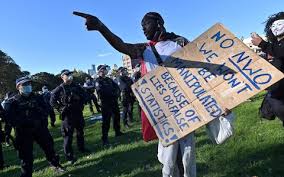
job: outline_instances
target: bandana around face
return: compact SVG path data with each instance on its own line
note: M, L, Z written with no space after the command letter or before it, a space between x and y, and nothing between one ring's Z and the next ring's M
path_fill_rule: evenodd
M271 30L274 35L275 36L277 37L283 34L284 34L284 19L280 19L282 20L277 20L273 22L271 26Z

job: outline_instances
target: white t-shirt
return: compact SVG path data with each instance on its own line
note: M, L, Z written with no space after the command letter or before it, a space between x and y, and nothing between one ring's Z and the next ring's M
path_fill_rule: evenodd
M183 161L185 173L183 174L187 177L196 177L196 171L195 150L194 133L190 133L190 134L181 139L175 143L167 147L163 146L159 140L158 153L158 157L159 161L163 164L163 171L162 169L163 176L175 176L174 174L177 166L176 161L179 145L182 150L182 159L188 159ZM173 41L168 40L159 42L155 45L156 50L160 55L163 62L170 56L175 52L182 48L178 43ZM156 58L150 46L147 46L143 54L144 61L148 72L156 68L158 65Z
M163 62L167 59L167 57L182 48L178 43L173 41L168 40L166 41L161 41L157 43L156 43L155 47L157 51L160 55ZM154 69L158 66L157 60L150 46L147 46L143 54L144 61L147 69L147 72L149 72Z

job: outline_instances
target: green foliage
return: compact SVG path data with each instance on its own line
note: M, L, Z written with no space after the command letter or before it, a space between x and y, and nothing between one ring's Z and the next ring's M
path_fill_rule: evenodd
M61 74L56 75L49 73L45 72L41 72L31 76L31 77L33 81L33 89L36 91L41 91L41 90L43 86L47 86L49 90L51 90L55 88L62 83L62 81L60 75ZM90 75L82 71L80 71L74 70L73 77L74 75L74 82L82 84L85 82L85 78Z
M36 91L41 91L41 90L43 86L47 86L49 90L51 90L53 89L61 83L61 81L60 77L54 75L46 72L42 72L35 74L31 76L33 83L33 89Z
M75 70L74 71L73 75L74 77L74 82L78 83L79 84L83 85L84 81L85 83L85 78L88 77L89 77L91 76L86 73L82 71L78 70L79 71Z
M117 69L112 69L109 74L109 77L114 78L118 77L118 73L119 74Z
M15 85L15 81L18 77L22 75L22 73L19 66L18 66L12 58L5 53L0 50L0 98L2 98L4 96L6 92L10 91L14 91L16 90Z

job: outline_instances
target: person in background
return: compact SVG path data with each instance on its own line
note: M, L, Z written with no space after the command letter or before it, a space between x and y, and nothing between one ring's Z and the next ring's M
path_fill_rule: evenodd
M10 125L6 122L5 123L4 127L5 141L7 146L10 146L12 140L11 139L12 126ZM1 103L2 106L4 110L8 110L11 102L12 98L16 93L11 92L7 92L4 99Z
M284 12L280 12L270 16L266 22L265 29L266 36L268 41L263 40L258 34L252 32L252 43L256 46L260 47L263 52L267 54L269 62L279 70L284 72ZM277 117L282 121L284 127L284 78L270 87L269 86L267 94L265 97L262 105L260 109L261 116L271 119Z
M32 177L33 167L33 143L36 142L40 147L44 151L46 158L51 166L58 172L62 172L64 171L63 167L59 164L59 156L55 153L54 146L54 142L52 137L46 125L47 112L48 108L42 96L35 94L32 90L32 86L30 78L26 77L22 77L16 80L16 87L18 92L12 99L9 107L6 112L7 114L7 122L12 125L15 130L15 137L16 149L18 150L18 154L21 161L21 177Z
M118 99L120 92L118 85L114 82L111 78L107 77L108 72L107 67L106 65L99 65L97 68L99 77L95 80L95 86L97 94L101 104L102 118L102 142L104 146L105 146L109 145L108 134L110 126L110 121L112 116L113 120L113 127L115 131L115 136L117 137L123 135L123 134L120 130L120 112L118 104Z
M93 115L95 114L93 109L93 105L92 102L94 103L96 108L97 112L101 112L101 109L98 103L97 97L96 97L94 93L95 91L95 85L93 79L91 77L87 77L85 78L85 82L83 86L83 87L87 93L88 95L88 99L87 103L88 101L90 111L92 114Z
M142 77L141 74L140 68L140 64L137 64L134 69L134 73L133 73L132 77L134 84L136 82Z
M85 122L83 115L84 103L85 105L87 96L85 91L78 85L73 82L73 72L66 69L61 71L61 78L63 82L51 92L51 97L50 102L51 106L59 111L61 115L62 121L61 128L61 132L64 140L63 144L65 156L70 164L74 164L76 161L76 157L75 159L72 146L73 138L73 133L76 128L77 142L78 150L83 153L87 153L91 151L85 148L84 132Z
M132 79L128 76L128 73L127 68L123 67L119 67L121 68L118 68L119 75L117 79L119 88L120 88L121 94L121 100L123 108L123 113L122 115L123 119L123 123L126 128L129 128L129 123L133 122L133 105L135 98L131 88L131 86L133 83Z
M3 154L2 143L3 142L5 141L5 134L3 130L2 129L2 122L4 122L5 116L5 112L1 105L0 106L0 171L4 169L5 167Z
M132 78L134 83L138 81L142 76L141 77L140 64L137 64L135 67L134 72ZM141 113L140 115L141 111L141 108L138 102L137 107L137 109L139 114L138 115L138 120L142 119L141 118Z
M42 89L42 94L45 101L48 106L48 114L50 118L50 125L53 127L55 127L56 116L53 108L50 104L51 92L49 91L47 86L43 86Z

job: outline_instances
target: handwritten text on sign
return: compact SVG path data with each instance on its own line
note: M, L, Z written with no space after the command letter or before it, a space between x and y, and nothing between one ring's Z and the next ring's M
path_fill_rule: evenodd
M225 108L231 109L248 99L279 80L283 78L283 74L263 59L257 55L231 33L220 24L216 24L192 42L179 51L168 57L165 63L165 67L159 67L147 74L134 84L132 88L140 104L151 124L154 128L159 138L164 145L169 145L190 133L214 119L220 116Z

